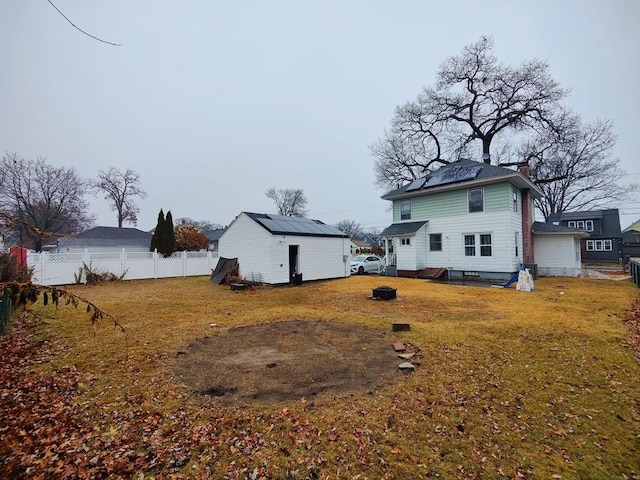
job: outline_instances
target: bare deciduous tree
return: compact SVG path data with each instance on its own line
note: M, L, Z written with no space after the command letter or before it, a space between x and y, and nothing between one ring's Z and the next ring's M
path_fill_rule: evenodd
M106 172L101 169L98 173L98 177L90 183L92 191L96 194L103 192L104 198L110 202L112 210L116 211L117 215L118 227L121 228L125 222L137 225L137 215L140 211L133 200L135 197L146 198L146 193L140 186L140 174L128 168L124 173L114 167L110 167Z
M352 239L357 236L363 233L362 228L360 224L354 220L345 219L334 225L334 226L341 231L347 235Z
M518 157L529 166L532 180L544 191L544 197L536 200L536 208L547 218L550 214L558 212L588 210L608 207L624 198L632 198L634 193L638 191L638 185L621 186L619 182L625 177L625 173L619 169L619 160L611 156L616 139L611 121L599 121L584 125L577 115L567 114L557 123L561 128L545 131L532 138L518 150Z
M372 145L371 150L376 159L375 169L378 186L395 188L399 184L426 174L435 166L464 157L473 157L471 148L478 140L481 144L482 160L486 163L491 163L491 145L495 138L505 132L535 131L553 127L552 120L561 100L569 93L550 77L548 64L536 59L524 62L517 68L502 64L492 53L493 40L483 36L477 43L464 47L461 54L448 58L440 67L434 87L427 86L415 100L397 108L391 126L384 139Z
M538 200L536 206L546 217L552 212L600 208L627 197L639 188L634 185L623 187L617 184L625 174L618 167L618 160L610 158L615 140L610 121L599 121L584 125L576 114L566 111L561 102L569 93L551 78L548 64L536 59L524 62L516 68L500 63L492 53L493 40L483 36L477 43L464 47L461 53L446 60L440 67L435 85L425 87L417 99L397 108L386 136L369 147L375 158L374 169L378 186L388 191L427 174L442 164L462 158L478 158L470 149L475 144L481 142L482 162L513 166L525 163L529 165L533 179L545 193L544 198Z
M305 208L307 204L307 200L302 189L276 189L272 187L264 194L269 198L273 200L277 208L280 215L288 216L303 217L307 214L307 210Z
M194 220L188 217L181 217L176 220L176 225L184 224L188 224L193 225L197 227L203 231L215 230L223 228L222 225L212 222L208 220Z
M74 168L56 167L47 164L44 158L26 159L15 153L6 153L2 158L0 181L0 216L5 220L10 234L14 240L40 251L44 242L54 240L62 236L80 231L86 228L95 220L89 212L89 205L84 199L87 189L87 182L78 176Z

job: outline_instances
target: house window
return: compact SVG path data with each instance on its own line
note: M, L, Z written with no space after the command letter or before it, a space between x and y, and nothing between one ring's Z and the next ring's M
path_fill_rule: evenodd
M586 251L612 251L612 240L586 240Z
M518 210L518 199L517 192L514 191L513 193L512 208L514 212L517 212Z
M412 240L408 237L401 239L401 245L406 246L410 246L411 244L410 240Z
M480 255L485 257L488 256L492 256L492 243L491 234L480 234Z
M464 234L464 256L476 256L479 252L479 256L486 257L492 256L492 234ZM479 249L475 248L479 245Z
M401 220L406 220L411 219L411 200L403 200L401 201L400 210L400 216Z
M484 212L484 197L482 188L477 188L479 189L474 189L468 190L468 210L470 213L477 212Z
M476 249L475 244L475 235L464 235L464 252L465 256L475 256Z
M442 234L438 233L436 234L430 234L430 251L442 251Z
M515 253L515 257L518 257L519 255L519 232L514 232L514 239Z
M570 221L569 220L568 225L570 228L574 228L591 232L594 231L594 224L593 220L581 220L579 221Z

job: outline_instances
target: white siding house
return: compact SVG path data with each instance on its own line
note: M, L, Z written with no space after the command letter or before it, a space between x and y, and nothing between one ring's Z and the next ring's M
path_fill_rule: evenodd
M519 270L521 263L532 263L533 253L532 224L532 199L542 196L541 190L520 172L469 160L461 160L444 166L428 176L415 180L381 197L393 202L393 223L381 233L387 252L386 261L395 261L395 270L399 276L415 277L424 269L447 269L451 277L480 277L488 280L507 279Z
M298 280L303 281L346 277L350 275L350 239L341 231L320 221L304 218L246 212L241 212L223 233L219 240L219 253L222 258L238 258L240 274L249 280L275 284L291 283Z

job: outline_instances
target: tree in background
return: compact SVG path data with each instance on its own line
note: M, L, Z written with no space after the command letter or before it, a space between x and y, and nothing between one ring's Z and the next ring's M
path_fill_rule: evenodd
M90 186L94 194L104 192L104 198L110 202L112 210L116 211L117 215L118 227L121 228L125 222L135 225L137 224L137 215L140 210L134 202L134 197L145 198L147 193L140 187L140 174L128 168L124 173L113 167L109 167L107 171L99 170L97 179L91 181Z
M188 217L181 217L176 220L177 224L190 224L195 226L204 232L204 231L215 230L223 228L222 225L206 220L201 220L197 221L192 219Z
M163 252L164 256L167 257L177 250L176 239L174 230L174 226L171 211L168 211L165 218L165 231L164 235L166 235L166 253Z
M165 257L169 256L176 251L176 241L174 232L172 219L170 210L166 213L166 218L162 208L159 213L156 227L151 240L150 251L156 251Z
M598 121L588 124L583 124L577 115L567 114L559 124L563 127L552 131L544 131L533 137L518 150L516 159L529 166L531 179L545 192L543 197L535 200L536 208L546 217L555 212L590 210L609 207L625 198L633 198L638 189L637 185L622 186L617 183L627 175L618 166L620 160L611 156L616 139L611 121Z
M0 166L0 214L3 218L8 235L13 242L41 251L43 243L53 241L65 235L76 233L90 227L95 217L89 213L89 206L84 198L87 191L87 183L78 176L74 168L56 167L47 164L44 158L26 159L15 153L5 153Z
M165 221L165 216L162 208L158 213L157 223L152 236L150 247L150 251L155 251L159 249L161 243L160 239L162 234L163 228Z
M209 240L202 230L196 226L188 223L182 223L175 226L174 231L176 242L176 249L179 251L196 251L209 249Z
M307 214L307 210L305 208L307 204L307 200L302 189L276 189L272 187L264 194L269 198L273 200L276 205L279 214L285 216L303 217Z
M363 233L362 229L360 224L353 220L345 219L333 225L338 229L347 235L352 239L357 236Z
M375 161L374 168L377 186L388 191L428 174L444 164L464 158L474 158L472 145L480 143L481 161L506 166L528 164L534 181L545 192L545 197L535 204L545 216L556 211L578 210L605 206L613 200L619 200L638 187L620 187L615 183L625 175L618 168L618 161L609 159L615 140L610 121L598 121L584 126L578 115L567 111L561 102L568 94L550 75L548 63L537 59L526 61L517 67L504 65L493 54L493 40L483 36L477 43L464 47L460 54L449 58L440 66L434 86L426 86L416 100L397 107L389 129L383 138L370 146Z

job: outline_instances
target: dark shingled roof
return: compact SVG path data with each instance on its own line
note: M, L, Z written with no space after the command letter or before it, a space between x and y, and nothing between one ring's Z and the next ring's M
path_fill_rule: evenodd
M510 181L520 188L529 188L534 198L542 197L542 193L536 185L529 179L517 171L503 167L487 164L466 159L463 159L443 166L426 176L405 185L382 196L384 200L389 200L423 194L431 190L452 189L464 184L476 184L480 185L502 181Z
M263 214L248 212L243 212L257 223L273 234L286 235L324 237L333 237L348 238L346 234L335 227L326 224L319 220L315 220L306 218L268 214Z
M587 237L590 235L586 231L568 227L561 225L556 225L552 223L534 222L533 225L533 232L539 234L572 234L576 236Z
M598 210L571 212L562 212L550 214L547 219L548 222L557 222L573 220L591 220L600 219L601 225L601 234L596 236L599 238L608 237L622 237L618 209L608 209L606 210Z
M388 236L407 235L414 234L428 222L428 220L424 221L408 222L391 224L390 226L384 229L380 235L381 237Z
M218 228L220 229L209 230L202 232L208 237L209 241L219 240L219 239L224 232L225 228Z
M78 234L72 237L62 238L57 242L60 247L73 246L79 247L84 246L139 246L150 245L152 234L135 228L101 227L95 227Z

